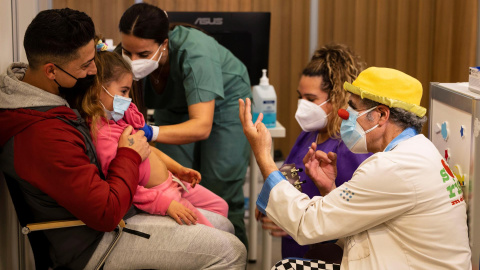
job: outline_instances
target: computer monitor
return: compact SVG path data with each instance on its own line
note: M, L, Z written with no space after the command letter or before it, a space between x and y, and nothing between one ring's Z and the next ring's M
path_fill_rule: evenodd
M186 23L202 29L217 40L221 44L232 52L238 58L244 63L248 70L250 81L252 85L257 85L262 74L261 69L268 69L269 44L270 28L270 12L168 12L169 19L171 23Z

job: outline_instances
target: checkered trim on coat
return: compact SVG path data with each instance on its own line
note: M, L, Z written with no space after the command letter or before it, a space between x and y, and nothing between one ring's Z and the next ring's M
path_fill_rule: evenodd
M318 260L312 260L290 259L284 259L274 264L276 265L271 268L271 270L315 270L319 269L332 270L340 270L340 265L338 264L333 264Z

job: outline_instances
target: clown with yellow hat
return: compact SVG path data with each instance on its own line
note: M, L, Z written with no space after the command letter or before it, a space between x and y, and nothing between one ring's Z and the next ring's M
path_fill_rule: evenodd
M341 158L333 152L326 153L317 149L317 144L313 143L303 160L307 174L321 192L322 196L309 197L295 189L278 170L270 154L271 137L262 123L253 124L248 106L240 104L240 116L244 130L263 175L266 179L257 202L258 209L302 245L343 238L344 248L340 269L472 269L467 223L466 208L461 188L433 143L420 133L426 118L426 109L420 106L422 87L418 80L395 69L371 67L362 72L353 83L345 83L343 88L350 93L347 110L340 109L339 114L343 119L340 132L345 145L354 152L370 152L375 153L361 163L350 180L336 188L335 183L337 173L348 160L336 161ZM288 263L295 266L318 263L314 260L304 261L300 259Z
M388 68L370 67L359 74L358 78L351 84L347 82L344 83L345 90L358 95L362 98L366 98L391 107L401 108L414 113L420 117L423 117L426 113L426 109L420 106L420 103L423 92L421 83L416 79L398 70Z
M368 108L359 112L356 107L352 108L352 100L349 101L350 106L346 109L340 109L338 113L340 117L344 119L340 131L342 139L350 150L355 153L367 153L372 151L367 149L367 144L366 135L379 126L379 123L365 130L357 120L362 116L375 110L389 114L390 120L394 122L404 129L409 127L413 128L412 134L418 134L421 130L422 126L426 120L426 109L420 105L421 98L423 93L422 85L418 80L400 71L388 68L370 67L359 74L356 80L352 83L344 82L344 89L352 94L357 99L360 104ZM385 143L378 145L381 147L386 147ZM382 108L377 105L386 105ZM389 108L388 112L385 111L387 106Z

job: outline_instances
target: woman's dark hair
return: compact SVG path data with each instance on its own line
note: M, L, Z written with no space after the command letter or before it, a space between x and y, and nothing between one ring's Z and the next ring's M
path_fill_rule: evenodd
M77 53L78 49L86 45L95 38L95 30L93 21L86 13L66 8L64 9L57 9L45 10L37 14L27 28L24 38L24 46L29 65L33 69L50 62L60 65L67 63L78 57Z
M143 3L133 5L125 11L120 20L119 27L120 32L128 35L132 35L139 38L148 39L153 39L156 43L160 44L168 37L169 25L169 21L165 11L155 6Z

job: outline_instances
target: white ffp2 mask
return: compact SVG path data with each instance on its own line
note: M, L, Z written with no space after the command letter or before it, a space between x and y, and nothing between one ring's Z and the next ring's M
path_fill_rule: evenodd
M298 107L295 116L296 119L303 131L309 132L319 130L323 128L327 125L328 119L327 120L328 115L325 112L321 107L330 100L328 99L319 105L309 101L303 99L299 99L298 103Z
M149 59L141 59L133 60L133 61L127 56L122 53L123 58L131 65L133 74L133 78L136 82L137 81L144 78L158 68L160 59L161 59L166 48L162 50L158 60L153 60L153 59L157 54L162 46L159 46L159 47L153 56Z

